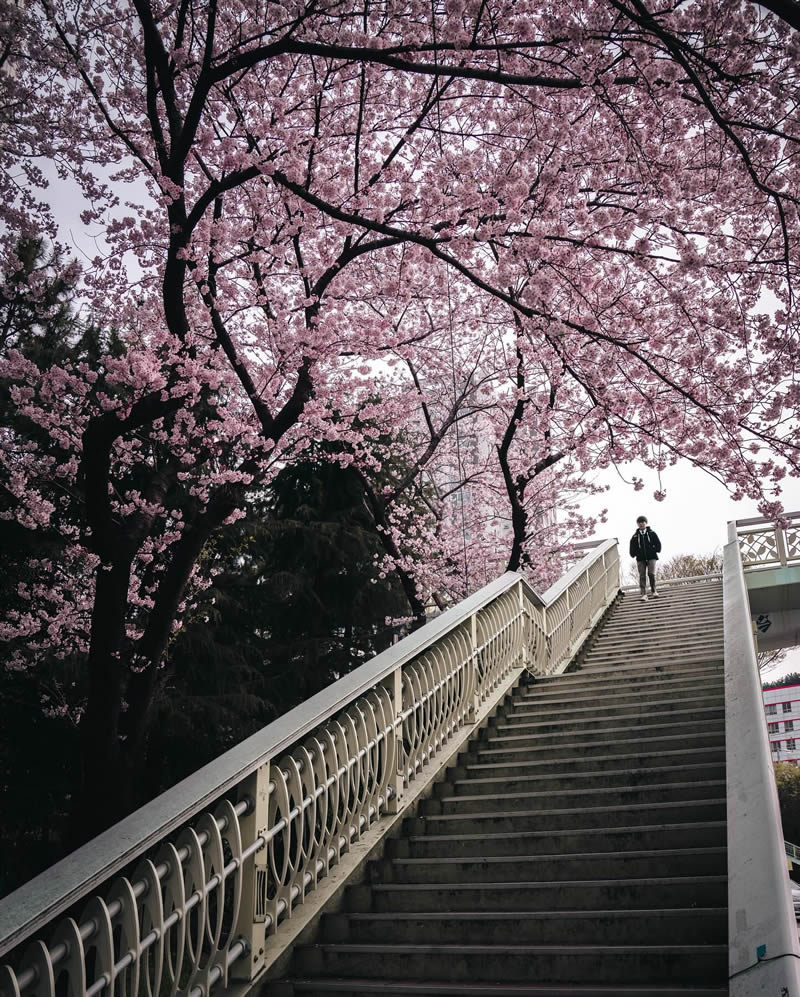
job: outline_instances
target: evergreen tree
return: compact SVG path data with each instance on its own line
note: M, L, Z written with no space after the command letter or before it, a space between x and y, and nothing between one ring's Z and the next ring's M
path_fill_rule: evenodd
M395 576L379 577L380 542L364 499L360 476L353 468L340 466L322 446L313 458L282 469L268 490L252 499L247 517L225 528L208 547L205 556L214 560L218 574L190 623L175 637L170 653L172 679L158 703L159 716L148 749L148 796L155 793L239 741L389 645L398 629L389 620L408 614L408 604Z

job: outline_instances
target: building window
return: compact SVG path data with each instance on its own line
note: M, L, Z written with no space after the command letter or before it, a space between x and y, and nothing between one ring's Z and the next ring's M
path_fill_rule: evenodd
M773 715L777 713L777 704L768 704L766 707L766 713L769 715Z
M792 751L796 750L796 743L795 739L788 739L786 742L786 750Z
M788 720L784 722L784 731L787 732L793 731L793 720Z
M783 702L782 707L783 713L792 713L792 702Z
M778 722L773 722L768 724L768 729L769 733L775 733L779 732L779 726L780 726Z

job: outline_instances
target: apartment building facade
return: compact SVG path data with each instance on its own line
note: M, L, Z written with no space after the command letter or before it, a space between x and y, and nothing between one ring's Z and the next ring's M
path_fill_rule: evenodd
M795 764L800 764L800 684L796 684L763 690L762 694L773 761L789 762Z

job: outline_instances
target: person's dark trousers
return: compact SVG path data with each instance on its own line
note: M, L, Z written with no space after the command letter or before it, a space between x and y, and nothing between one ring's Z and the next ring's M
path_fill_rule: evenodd
M647 561L637 560L637 564L639 573L640 590L642 595L646 595L646 578L649 577L651 592L655 592L656 585L655 574L657 559L652 559Z

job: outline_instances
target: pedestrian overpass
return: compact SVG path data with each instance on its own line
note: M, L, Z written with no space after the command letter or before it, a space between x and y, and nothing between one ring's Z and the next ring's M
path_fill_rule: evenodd
M781 527L760 520L730 525L722 575L663 584L660 599L643 604L620 591L617 541L596 543L552 588L538 595L518 574L507 573L251 737L0 902L0 992L3 997L204 997L215 995L373 994L670 997L677 994L800 997L800 958L755 655L753 619L770 644L795 642L800 573L800 515Z

